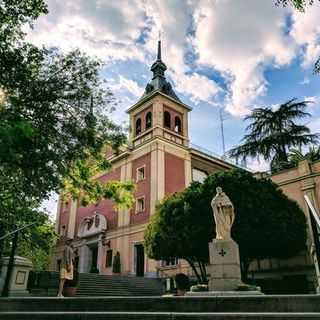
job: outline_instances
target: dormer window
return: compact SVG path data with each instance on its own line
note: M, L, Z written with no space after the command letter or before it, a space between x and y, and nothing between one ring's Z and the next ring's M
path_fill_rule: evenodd
M136 125L135 130L136 136L140 134L142 129L141 122L141 118L138 118L136 121Z
M182 131L182 125L180 117L176 116L175 119L175 125L174 130L175 132L180 134Z
M150 112L149 111L146 115L146 130L152 127L152 113Z
M164 127L170 129L171 129L171 116L169 112L167 111L165 111L164 114Z

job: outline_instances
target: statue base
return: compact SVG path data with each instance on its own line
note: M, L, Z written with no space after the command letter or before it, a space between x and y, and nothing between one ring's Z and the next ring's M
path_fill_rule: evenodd
M241 279L240 263L239 248L237 244L234 240L230 239L215 239L209 243L209 248L210 264L207 268L208 275L210 273L209 283L208 287L209 291L232 291L236 290L242 284Z

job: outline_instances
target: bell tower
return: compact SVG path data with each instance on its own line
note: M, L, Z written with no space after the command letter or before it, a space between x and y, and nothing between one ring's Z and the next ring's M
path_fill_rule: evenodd
M127 110L130 118L130 130L129 143L134 148L156 137L169 141L174 144L187 147L189 142L188 133L188 112L193 110L180 100L174 91L171 85L167 80L165 76L165 72L167 68L161 57L161 41L158 41L157 60L152 64L151 69L153 76L149 83L148 83L142 96L137 103Z

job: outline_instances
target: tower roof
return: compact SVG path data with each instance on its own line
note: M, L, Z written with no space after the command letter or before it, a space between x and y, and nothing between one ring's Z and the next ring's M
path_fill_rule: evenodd
M170 83L166 80L165 76L165 72L167 68L164 62L162 61L161 56L161 42L159 39L158 44L157 58L156 61L152 64L151 69L152 73L153 71L153 76L151 80L147 85L144 93L140 99L141 100L152 94L156 91L159 91L167 95L180 102L181 102L177 95L175 93Z

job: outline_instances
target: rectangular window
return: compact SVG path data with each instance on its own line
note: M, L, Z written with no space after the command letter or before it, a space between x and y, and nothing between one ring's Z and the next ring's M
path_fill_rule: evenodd
M107 250L106 255L106 267L111 267L112 265L112 258L113 254L112 256L113 252L111 248L110 250Z
M162 260L161 263L162 267L175 266L178 264L178 259L176 258L168 258L170 259Z
M136 181L138 182L145 179L145 166L144 166L137 168Z
M143 197L139 198L136 201L136 213L139 213L144 211L145 209L145 198Z

